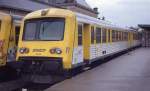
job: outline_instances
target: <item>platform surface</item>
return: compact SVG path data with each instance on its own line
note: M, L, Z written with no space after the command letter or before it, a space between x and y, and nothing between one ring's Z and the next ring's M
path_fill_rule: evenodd
M150 48L141 48L121 56L112 60L93 69L83 73L76 76L71 79L66 80L53 86L46 90L47 91L150 91Z

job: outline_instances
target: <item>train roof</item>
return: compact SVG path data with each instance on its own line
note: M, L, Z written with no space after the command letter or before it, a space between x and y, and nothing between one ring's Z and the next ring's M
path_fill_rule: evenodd
M25 19L33 18L40 17L41 16L41 12L45 10L47 10L47 14L49 14L47 16L51 14L57 15L58 17L58 15L68 17L72 16L76 16L78 21L85 23L87 23L103 27L112 29L113 30L124 31L131 32L135 32L127 28L123 28L112 24L106 21L95 18L90 16L75 12L74 12L70 10L64 9L54 8L50 8L48 9L44 9L32 12L33 13L29 13L26 17L25 15Z
M79 21L85 23L93 24L94 25L98 25L102 27L109 28L116 30L125 31L131 31L129 29L120 27L112 24L106 21L95 18L90 16L79 13L76 13L77 19Z

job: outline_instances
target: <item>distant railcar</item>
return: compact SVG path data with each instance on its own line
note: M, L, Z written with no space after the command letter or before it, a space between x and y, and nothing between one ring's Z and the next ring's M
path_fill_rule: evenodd
M0 12L0 67L4 67L8 64L7 63L11 62L15 62L16 58L16 52L19 38L20 26L20 22L22 18L21 16L16 16L8 14L7 14Z
M31 13L26 16L25 16L24 20L22 24L21 31L19 39L19 48L17 54L17 58L18 62L24 62L25 67L23 65L24 70L31 69L27 71L32 71L32 72L41 74L46 72L47 73L59 71L64 72L69 72L73 69L77 67L90 64L97 59L99 59L103 57L107 57L123 51L140 45L140 42L138 36L138 32L132 31L122 28L114 26L104 21L85 15L77 13L67 10L63 9L52 8L48 9L45 9L36 11ZM34 68L33 70L30 68Z

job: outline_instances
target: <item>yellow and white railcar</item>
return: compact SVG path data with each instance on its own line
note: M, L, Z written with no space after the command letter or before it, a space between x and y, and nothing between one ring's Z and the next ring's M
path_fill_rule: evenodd
M20 26L20 22L22 17L20 16L16 16L8 14L7 14L0 12L0 67L4 67L8 62L12 62L15 61L16 57L16 52L19 36Z
M110 24L104 21L85 15L73 12L68 10L62 9L51 8L49 9L45 9L36 11L29 14L25 17L23 22L22 23L21 31L19 41L19 49L17 53L17 60L25 63L27 65L22 67L32 67L30 66L39 67L41 71L41 69L48 71L61 69L65 70L69 70L82 65L91 63L92 61L93 60L108 56L128 49L132 47L138 46L141 44L140 43L137 38L136 42L138 43L133 44L134 39L133 38L133 32L129 30L117 27Z

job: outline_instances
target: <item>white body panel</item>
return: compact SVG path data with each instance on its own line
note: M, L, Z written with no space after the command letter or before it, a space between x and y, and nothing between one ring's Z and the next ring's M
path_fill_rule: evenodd
M90 50L90 59L93 59L98 58L103 56L112 54L118 52L122 51L129 48L129 45L127 41L123 41L121 42L106 43L100 44L93 45L95 44L91 45ZM104 50L106 53L107 54L103 54ZM135 45L139 44L140 43L136 43Z
M81 63L84 61L83 58L83 46L79 46L76 48L74 48L73 55L73 59L72 63L73 65Z
M105 56L105 55L109 55L114 53L119 52L123 50L127 49L134 46L138 44L140 42L135 41L135 42L131 44L133 45L129 45L128 41L123 41L119 42L107 43L91 44L90 47L90 59L93 59ZM76 12L77 20L77 21L83 23L83 24L86 23L84 24L88 23L88 24L100 26L112 29L113 30L115 30L127 32L131 32L130 29L126 28L118 27L120 26L113 25L110 23L106 21L99 20L99 19L88 16L83 14L77 13ZM77 47L79 48L74 48L73 55L73 60L72 64L76 64L80 63L84 61L83 51L83 47ZM133 30L132 32L134 32ZM107 53L104 53L105 52Z

